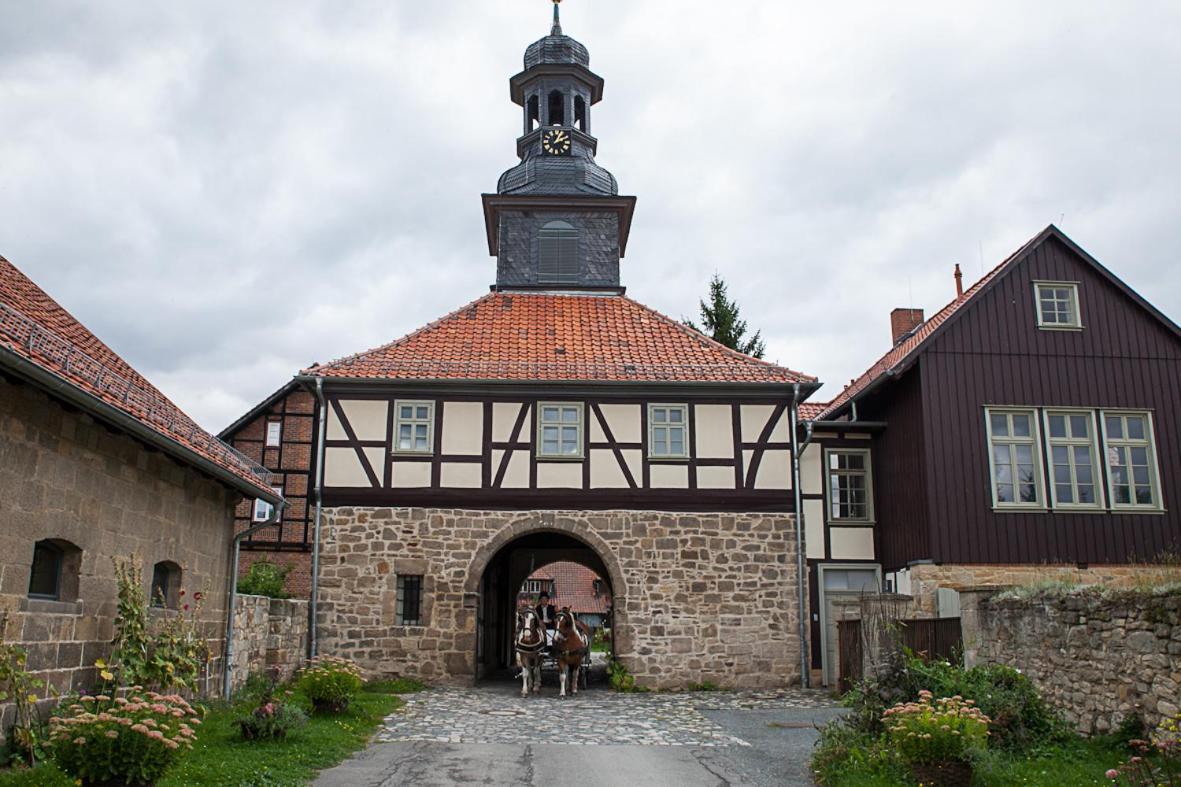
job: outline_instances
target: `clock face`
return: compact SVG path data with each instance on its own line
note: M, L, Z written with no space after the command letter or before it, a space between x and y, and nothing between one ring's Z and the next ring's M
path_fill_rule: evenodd
M572 147L572 142L570 133L566 130L561 128L554 128L543 133L541 140L543 150L546 154L558 156L566 155L570 154Z

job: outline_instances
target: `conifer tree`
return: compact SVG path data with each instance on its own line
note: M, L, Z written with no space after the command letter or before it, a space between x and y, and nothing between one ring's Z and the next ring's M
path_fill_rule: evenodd
M747 329L747 322L740 319L740 311L738 305L727 297L727 287L719 274L715 273L710 281L708 302L704 300L700 301L701 323L700 327L689 319L684 321L686 325L712 338L719 343L743 353L761 359L765 351L765 344L761 337L761 331L756 331L752 337L746 339Z

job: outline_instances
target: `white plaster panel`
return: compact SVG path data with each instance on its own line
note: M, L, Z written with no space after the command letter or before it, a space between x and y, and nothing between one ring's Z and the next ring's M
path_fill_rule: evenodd
M595 489L604 488L609 489L630 488L613 451L609 450L591 450L590 455L590 486Z
M355 451L351 448L325 448L324 475L324 485L330 487L371 487L371 484Z
M649 470L650 488L661 489L688 489L688 466L683 464L651 464Z
M642 484L643 450L626 449L621 452L634 480L638 486Z
M822 459L823 453L822 447L817 445L809 445L801 454L800 464L801 490L803 494L822 494L824 484Z
M755 489L791 489L790 451L782 450L767 450L763 454L755 480Z
M695 439L698 458L734 458L732 411L730 405L695 405Z
M600 408L617 442L634 443L642 442L641 427L641 405L601 405Z
M824 530L824 503L820 500L803 500L804 521L806 548L806 555L808 559L825 559Z
M392 486L396 488L416 488L431 487L431 463L419 461L399 461L395 459L392 465Z
M442 454L447 455L481 455L483 438L483 404L478 402L445 402L443 417Z
M502 488L528 488L530 483L529 471L530 467L530 459L528 451L518 450L512 453L502 483ZM492 472L496 473L497 464Z
M582 489L582 462L550 462L548 463L539 463L537 469L537 482L538 488L565 488Z
M482 483L482 464L472 463L445 462L441 464L440 483L442 487L451 488L480 488Z
M498 402L493 404L493 441L498 442L506 442L510 439L512 431L521 408L521 403L504 403ZM527 442L531 433L531 413L526 412L525 422L519 437L520 440Z
M329 404L327 411L327 440L346 440L348 437L342 426L334 408ZM325 469L327 473L327 464Z
M366 456L380 486L384 481L384 464L388 458L388 453L386 447L363 447L362 450ZM372 485L370 481L366 485Z
M831 527L830 532L831 556L833 560L852 559L874 559L873 528L867 527L849 528Z
M753 405L745 404L740 406L741 438L743 442L753 442L757 441L768 419L774 410L774 405Z
M607 441L606 435L599 422L598 418L594 413L592 409L588 407L586 410L586 418L588 419L589 429L588 433L590 442L602 443Z
M376 440L385 441L387 432L387 423L389 408L389 401L361 400L342 400L339 404L358 439L363 441ZM342 438L332 438L330 429L330 439L344 439L343 428L341 428Z
M697 485L699 489L735 489L735 470L731 467L697 467Z

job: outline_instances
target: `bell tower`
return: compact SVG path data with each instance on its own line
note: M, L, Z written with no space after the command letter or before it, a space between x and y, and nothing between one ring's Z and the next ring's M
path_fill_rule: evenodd
M515 141L519 163L500 176L496 194L482 195L490 254L497 258L496 290L539 290L621 292L619 266L625 251L636 198L619 195L616 178L594 160L599 142L591 133L591 108L602 99L604 80L590 70L588 48L562 32L559 0L555 0L551 33L526 48L523 71L510 79L510 97L523 111L523 134Z

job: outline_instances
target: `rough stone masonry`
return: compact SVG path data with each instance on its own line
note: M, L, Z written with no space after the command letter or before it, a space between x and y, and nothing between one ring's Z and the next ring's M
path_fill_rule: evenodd
M478 592L483 570L499 549L520 536L535 532L563 533L579 539L598 553L608 570L614 594L617 655L643 687L678 688L706 680L728 688L777 688L800 681L794 526L791 515L711 513L685 514L620 511L497 512L411 508L336 508L326 510L321 562L320 652L356 659L370 678L413 676L435 683L463 685L474 681ZM397 573L423 575L423 626L395 626Z

